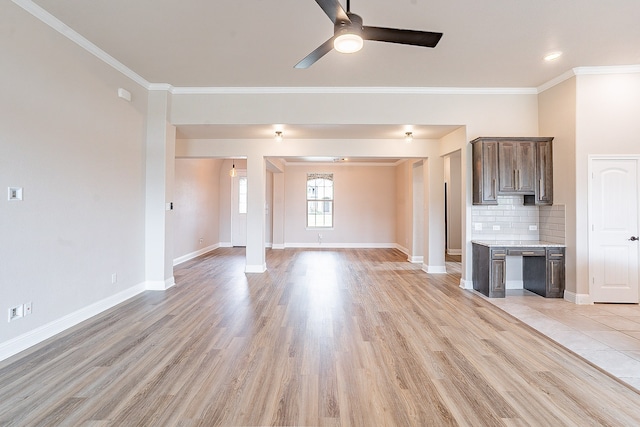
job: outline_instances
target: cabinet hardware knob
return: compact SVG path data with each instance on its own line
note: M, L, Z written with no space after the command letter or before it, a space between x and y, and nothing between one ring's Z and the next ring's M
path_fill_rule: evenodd
M640 238L636 236L632 236L627 240L632 241L636 241L640 240Z

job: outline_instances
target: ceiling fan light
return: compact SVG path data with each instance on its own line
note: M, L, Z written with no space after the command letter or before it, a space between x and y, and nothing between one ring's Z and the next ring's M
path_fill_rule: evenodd
M334 48L338 51L342 53L353 53L358 51L362 49L363 45L363 41L362 37L357 34L349 33L344 33L335 38L334 43Z

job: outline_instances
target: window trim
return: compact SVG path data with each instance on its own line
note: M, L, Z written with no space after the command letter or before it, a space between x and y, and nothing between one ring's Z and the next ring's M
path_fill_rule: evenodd
M334 228L335 222L335 186L334 173L307 173L305 183L305 230L330 230ZM312 225L309 224L309 202L331 202L331 225L326 226ZM309 187L309 180L324 179L332 182L331 199L309 199L308 193Z

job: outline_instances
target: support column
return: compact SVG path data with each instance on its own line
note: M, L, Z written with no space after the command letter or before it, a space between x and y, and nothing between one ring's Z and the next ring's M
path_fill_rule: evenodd
M424 241L425 245L423 270L428 273L446 273L445 261L444 204L444 159L440 155L426 159L424 163L425 191L425 236Z
M171 223L175 154L175 127L169 124L167 119L169 110L169 95L168 91L150 90L148 97L147 129L146 144L146 189L145 212L145 267L146 287L150 290L163 290L167 289L175 284L173 273L173 232Z
M245 273L261 273L266 271L265 242L265 213L266 191L266 167L263 155L261 154L249 154L247 158L247 172L248 194L247 219L246 263Z

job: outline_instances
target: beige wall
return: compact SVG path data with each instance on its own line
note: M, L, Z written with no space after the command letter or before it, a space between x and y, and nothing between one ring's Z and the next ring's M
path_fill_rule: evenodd
M636 155L640 154L640 73L634 74L588 75L577 76L576 129L576 272L577 294L587 294L589 289L588 248L589 225L587 216L588 208L588 172L590 155L603 154Z
M0 26L3 30L0 39L0 87L0 190L4 195L0 200L0 310L5 316L9 307L32 302L33 314L10 322L0 320L0 359L94 314L144 289L145 275L145 155L144 144L147 103L147 91L10 2L0 2ZM8 202L5 194L8 186L23 187L24 201ZM121 86L132 93L131 103L118 98L117 91ZM17 342L10 341L22 335L28 337Z
M577 181L576 166L576 78L571 78L539 94L539 104L540 136L554 136L553 147L554 205L564 205L566 217L565 225L566 263L566 290L574 294L579 293L577 289L576 269L577 261L576 232L576 185ZM582 215L586 217L586 210Z
M220 217L219 207L221 166L224 160L218 159L175 159L174 207L173 229L174 235L174 260L197 255L208 248L218 247L220 242L219 231Z
M554 204L564 205L566 218L567 268L567 290L575 301L589 302L589 275L588 238L589 234L588 203L589 178L588 173L590 155L638 155L640 151L638 139L640 132L640 74L635 74L579 75L551 88L540 94L540 134L554 136Z
M321 245L332 246L358 247L395 246L396 212L396 195L395 168L388 166L357 166L328 164L320 166L286 166L285 171L285 246L306 246L319 244L318 233L322 234ZM306 173L334 173L334 229L306 229Z

